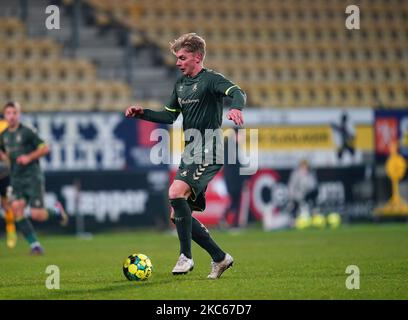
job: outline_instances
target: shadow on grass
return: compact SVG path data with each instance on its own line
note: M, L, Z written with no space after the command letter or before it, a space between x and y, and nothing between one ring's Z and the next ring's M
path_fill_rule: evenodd
M70 289L50 290L49 294L45 295L39 295L32 298L37 299L48 299L52 300L57 299L74 299L83 298L84 295L88 297L84 298L86 299L92 300L105 299L99 295L101 294L106 293L118 293L118 298L110 298L120 300L127 299L123 293L127 290L134 290L152 288L158 288L164 285L181 281L190 281L194 279L188 278L183 279L179 278L176 282L175 279L170 278L166 279L154 281L133 281L120 280L114 281L110 284L103 287L96 288ZM81 285L85 285L87 284L82 282ZM92 297L95 293L96 297Z

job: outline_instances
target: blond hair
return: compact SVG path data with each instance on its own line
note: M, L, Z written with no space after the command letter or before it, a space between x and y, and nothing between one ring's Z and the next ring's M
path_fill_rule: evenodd
M3 108L3 113L4 113L6 109L10 107L10 108L14 108L18 111L21 112L21 105L16 101L10 101L6 103Z
M180 49L184 48L187 52L194 53L200 53L204 59L206 52L206 43L204 39L196 34L197 33L189 33L182 35L177 39L176 39L172 42L170 42L170 49L173 54L176 54Z

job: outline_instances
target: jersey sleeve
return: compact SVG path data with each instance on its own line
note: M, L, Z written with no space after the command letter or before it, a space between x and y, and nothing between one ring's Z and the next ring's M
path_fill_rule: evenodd
M219 74L215 74L213 81L213 89L216 95L221 96L228 96L232 98L232 101L230 109L235 109L242 110L246 104L246 95L244 91L240 87L224 77L223 75Z
M5 152L5 148L4 141L3 133L1 133L0 136L0 150L1 152Z
M41 138L39 136L34 129L28 128L27 129L27 136L30 143L34 150L46 145L45 141Z
M172 112L175 114L176 118L181 111L181 109L180 105L178 101L178 97L176 91L176 84L172 92L171 96L165 105L166 106L164 106L167 111Z
M213 78L212 85L213 90L217 95L226 96L231 95L232 92L237 89L240 89L238 85L235 84L220 74L215 74Z
M175 85L171 96L167 103L163 106L165 110L161 111L154 111L149 109L145 109L143 114L139 116L139 118L145 120L153 122L168 124L172 124L177 118L181 111L176 92L176 87Z

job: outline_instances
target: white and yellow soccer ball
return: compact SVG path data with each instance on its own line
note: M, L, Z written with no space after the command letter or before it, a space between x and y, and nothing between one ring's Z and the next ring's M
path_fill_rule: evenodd
M130 281L142 281L146 280L151 276L153 268L150 258L143 254L139 253L130 255L124 262L123 265L123 272L126 278Z

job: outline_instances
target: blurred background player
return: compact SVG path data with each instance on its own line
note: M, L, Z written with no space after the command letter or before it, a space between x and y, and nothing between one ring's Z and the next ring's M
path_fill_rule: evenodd
M291 173L289 179L288 185L289 199L289 206L288 210L295 219L300 213L310 215L311 211L315 210L316 203L318 192L318 184L317 179L315 173L311 170L310 165L308 161L304 159L299 164Z
M52 218L57 219L62 225L66 226L68 222L68 217L61 204L57 202L54 208L44 209L44 177L38 160L49 152L49 148L33 129L21 123L20 124L21 108L17 102L8 102L3 109L4 119L8 122L8 127L4 130L0 136L0 149L1 151L0 158L10 160L11 172L11 184L13 191L12 209L14 214L17 227L22 233L30 245L31 249L30 253L34 255L40 255L44 253L42 246L38 240L31 222L26 218L24 214L26 206L30 205L31 218L37 221L45 221Z
M333 129L337 132L338 136L338 146L337 155L339 160L341 161L344 155L348 152L353 159L355 152L355 135L354 128L353 124L349 120L348 113L344 112L341 117L340 124L331 123Z
M194 266L191 250L191 239L195 241L212 256L212 269L207 278L216 280L220 275L233 264L233 258L222 250L210 236L208 230L199 221L192 217L192 210L205 211L205 192L210 181L222 167L223 160L218 157L223 148L222 130L214 131L218 136L215 144L213 138L205 140L205 129L215 130L220 129L222 122L223 106L222 102L224 97L228 96L232 98L231 107L226 117L240 127L243 123L242 110L246 101L246 95L239 87L220 74L203 67L203 61L205 57L205 40L194 33L190 33L181 36L171 44L170 50L177 58L176 66L181 70L182 76L176 81L171 98L165 106L165 111L155 111L138 106L131 106L126 111L126 117L137 117L149 121L172 124L181 112L183 116L183 130L195 129L200 132L202 140L195 139L186 142L180 165L169 191L169 199L175 215L171 217L176 226L180 245L180 255L172 274L185 274L192 270ZM207 162L209 150L212 150L211 163Z
M6 243L9 248L13 248L16 246L17 240L16 230L14 221L14 217L13 213L11 209L9 196L10 196L10 168L9 164L6 159L0 159L0 187L1 205L3 212L6 224ZM0 119L0 134L7 128L8 124L4 119Z
M238 155L240 151L240 146L238 128L234 126L233 131L228 131L231 133L224 140L224 159L223 174L230 200L229 206L224 211L220 219L219 226L222 228L233 228L235 229L239 227L239 215L241 204L241 197L243 185L247 176L243 175L240 175L241 164ZM233 157L230 162L227 160Z

